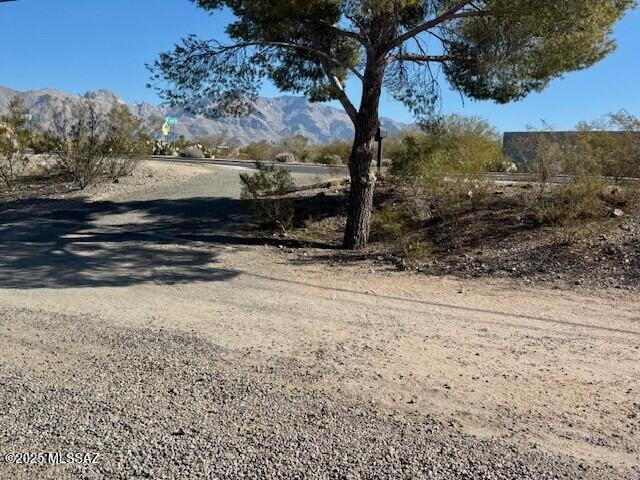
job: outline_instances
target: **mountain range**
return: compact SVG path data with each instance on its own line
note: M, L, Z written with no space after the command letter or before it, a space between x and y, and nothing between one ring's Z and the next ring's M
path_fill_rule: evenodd
M53 89L39 89L22 92L0 86L0 114L5 113L12 97L19 96L30 110L31 117L35 124L47 130L51 124L51 106L65 101L78 102L83 97L93 99L101 112L107 112L114 103L127 104L131 112L147 122L167 116L175 116L178 120L174 133L191 139L222 135L241 144L262 140L276 142L284 138L302 134L314 143L327 143L336 139L352 139L354 130L348 115L342 110L325 104L311 103L303 97L285 96L271 98L263 97L258 98L251 113L245 117L207 118L180 110L144 103L128 103L111 91L105 90L90 91L83 95L73 94ZM383 117L382 122L383 128L392 135L412 126Z

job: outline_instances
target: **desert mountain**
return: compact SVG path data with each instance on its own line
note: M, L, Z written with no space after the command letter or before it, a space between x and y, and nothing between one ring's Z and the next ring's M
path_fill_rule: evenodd
M346 113L339 109L325 104L310 103L304 97L283 96L272 98L258 98L253 111L249 116L237 118L221 118L213 119L146 103L128 104L131 111L146 121L170 115L179 118L175 133L190 138L200 138L222 134L241 143L259 140L277 141L283 138L301 134L314 142L325 143L337 139L350 139L353 135L353 127ZM43 128L49 128L51 120L49 114L51 105L68 100L72 102L78 101L82 96L53 89L41 89L21 92L0 86L0 114L4 113L10 100L15 96L20 96L30 110L34 122ZM115 103L126 103L122 98L107 90L90 91L83 96L93 99L101 110L107 111ZM392 135L410 126L386 118L381 121L385 129Z

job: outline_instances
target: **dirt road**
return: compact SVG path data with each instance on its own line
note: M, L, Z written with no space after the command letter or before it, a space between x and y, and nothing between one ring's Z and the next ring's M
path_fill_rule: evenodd
M314 251L296 253L245 238L229 226L246 218L238 199L237 170L199 167L179 180L149 188L119 188L100 194L95 202L66 197L2 211L0 229L0 418L3 429L0 452L92 449L103 454L103 466L49 467L37 471L42 478L70 478L78 471L90 478L173 477L234 478L240 475L323 478L449 478L640 478L640 299L614 291L562 291L380 271L366 265L328 265L314 260ZM27 478L35 471L0 463L0 478Z

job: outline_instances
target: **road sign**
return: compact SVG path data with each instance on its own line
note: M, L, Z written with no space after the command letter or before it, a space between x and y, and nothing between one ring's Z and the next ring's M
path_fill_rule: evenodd
M162 126L162 132L163 136L167 137L170 133L171 129L169 124L165 122Z
M165 117L165 123L169 125L176 125L178 122L178 118L176 117L169 116Z

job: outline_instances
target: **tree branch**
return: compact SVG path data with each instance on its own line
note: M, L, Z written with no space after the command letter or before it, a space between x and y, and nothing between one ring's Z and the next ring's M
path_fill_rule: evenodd
M356 122L358 111L348 97L344 88L341 82L335 73L331 65L326 62L323 62L322 66L331 84L335 89L339 100L348 115L354 124Z
M468 57L464 57L452 55L430 55L408 54L401 54L390 57L390 62L399 61L407 61L421 63L435 62L440 63L444 63L450 61L462 61L466 60L470 61L474 59Z
M364 77L356 68L350 65L344 64L338 60L332 57L327 53L309 46L294 43L284 42L248 42L250 43L234 44L235 45L220 46L214 53L215 56L232 50L253 47L257 47L261 46L266 47L276 47L297 49L310 52L319 57L324 61L329 62L334 65L340 66L347 69L356 76L359 80L363 81Z
M353 31L344 29L323 21L319 20L315 22L303 22L314 25L319 25L332 31L333 33L351 38L355 40L362 45L366 49L371 48L364 37L358 33Z
M484 12L478 11L469 11L461 12L461 10L473 3L473 0L466 0L458 3L444 13L437 17L420 25L419 25L396 38L387 45L385 46L387 51L400 46L408 40L424 32L441 24L455 19L466 18L484 15Z

